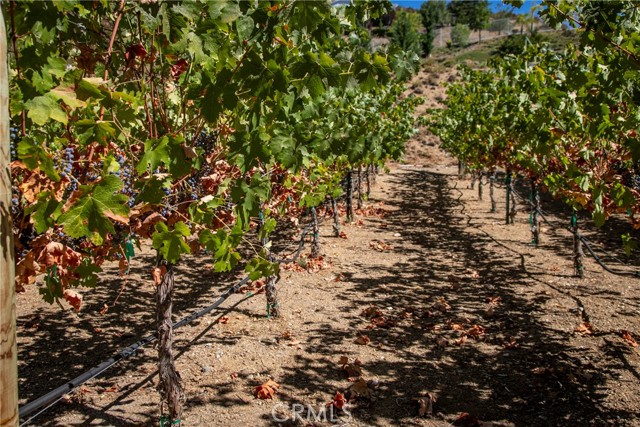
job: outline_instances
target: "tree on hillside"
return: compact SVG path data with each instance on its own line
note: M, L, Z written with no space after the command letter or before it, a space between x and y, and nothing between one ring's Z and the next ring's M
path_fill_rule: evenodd
M489 30L498 32L499 36L502 32L509 32L511 29L511 20L508 18L502 18L498 19L493 19L489 25Z
M399 10L393 23L390 30L391 38L391 42L406 52L414 53L419 56L423 55L422 44L422 36L421 32L422 28L420 15L415 13L404 10Z
M445 0L429 0L421 5L420 12L422 16L423 25L427 28L440 28L450 23L450 17Z
M420 11L422 18L422 23L426 31L422 35L422 50L425 57L430 55L433 48L433 42L435 38L435 29L446 25L449 21L449 14L444 0L430 0L422 4Z
M479 41L481 41L481 30L487 27L490 15L489 5L487 0L452 0L447 7L452 17L455 24L466 24L473 31L478 31Z

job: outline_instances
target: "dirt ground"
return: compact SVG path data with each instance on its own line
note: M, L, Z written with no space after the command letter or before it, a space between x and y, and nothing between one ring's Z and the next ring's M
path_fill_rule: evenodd
M439 150L433 138L423 131L411 142L405 164L392 165L389 174L380 174L369 198L353 223L342 225L346 238L333 237L329 220L321 228L323 263L283 272L279 286L283 317L267 319L264 294L235 293L219 310L175 331L177 366L187 392L183 426L437 426L640 426L640 353L624 336L640 338L640 280L608 274L592 260L587 260L585 279L573 277L571 235L562 228L569 220L562 207L545 200L551 225L545 225L539 247L531 247L528 214L519 214L514 225L504 225L505 193L501 185L495 189L497 212L491 213L487 185L482 202L468 180L458 180L455 162ZM43 303L35 286L17 297L21 404L31 400L81 374L154 330L154 290L150 277L151 253L138 254L129 276L120 278L114 265L105 272L104 283L94 291L85 291L85 305L79 314ZM155 364L156 352L151 346L126 359L34 419L32 426L159 426L159 413ZM212 274L206 255L189 257L179 265L174 311L177 320L213 302L238 276ZM584 231L594 243L621 252L614 222L613 229ZM253 389L271 378L280 385L273 399L256 399ZM354 401L341 411L321 412L340 390ZM296 409L304 420L291 420Z

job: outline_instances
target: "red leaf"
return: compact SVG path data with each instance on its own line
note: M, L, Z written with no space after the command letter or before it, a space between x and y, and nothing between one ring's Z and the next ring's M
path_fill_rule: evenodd
M452 425L458 427L480 427L481 425L479 419L475 416L465 412L463 412L455 420Z
M346 405L347 401L345 397L342 393L338 392L336 392L336 396L335 394L333 401L329 403L329 406L333 406L337 408L337 409L341 409Z
M174 80L178 80L181 75L188 69L188 63L187 61L183 59L179 59L171 68L170 73L171 71L171 75Z
M277 391L279 384L272 380L268 380L268 381L259 386L256 387L254 391L257 397L261 399L272 399Z
M638 343L634 338L630 332L626 330L621 330L620 332L619 330L619 335L631 346L635 348L638 347Z
M132 65L136 58L140 58L142 62L147 55L147 51L141 43L136 44L138 45L131 45L126 48L125 55L126 62L128 68Z

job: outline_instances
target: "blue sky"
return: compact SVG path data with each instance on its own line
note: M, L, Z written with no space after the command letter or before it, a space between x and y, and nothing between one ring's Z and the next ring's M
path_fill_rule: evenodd
M415 9L419 9L424 0L392 0L392 3L400 6L407 7L411 7ZM516 13L528 13L533 6L542 2L539 0L525 0L524 5L520 8L514 11ZM489 0L489 4L492 11L497 11L507 9L507 10L511 7L506 5L500 0Z

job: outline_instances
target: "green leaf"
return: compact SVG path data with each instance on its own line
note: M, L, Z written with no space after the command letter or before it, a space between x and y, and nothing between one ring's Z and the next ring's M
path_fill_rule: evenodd
M157 179L153 174L150 179L138 179L135 184L135 187L139 189L139 193L136 198L137 201L154 204L160 204L163 200L165 196L164 189L170 187L170 182L163 180Z
M215 1L209 2L209 12L212 18L222 23L226 24L230 23L234 21L241 15L241 11L239 5L235 1L225 0L220 1Z
M260 257L256 257L250 260L250 262L246 264L245 270L249 277L253 281L258 280L263 277L267 277L277 275L279 271L279 264L270 262L266 260L263 252Z
M76 94L78 98L84 101L91 98L101 99L104 98L104 94L99 88L98 86L88 79L83 79L76 83Z
M73 272L79 276L77 284L85 287L94 288L97 284L99 277L97 273L101 273L103 270L98 266L94 264L91 258L84 258L82 262Z
M85 143L99 142L102 145L106 145L110 140L114 138L116 134L116 130L110 122L102 121L95 121L91 119L83 119L76 122L76 126L79 132L83 134L83 139Z
M236 26L238 37L241 41L249 39L252 33L255 26L253 19L249 16L242 15L238 18L236 22Z
M73 238L88 237L96 244L102 244L107 233L115 233L112 220L127 224L129 209L126 205L128 197L122 194L118 194L123 187L122 181L115 176L109 175L93 186L81 185L82 196L73 204L69 210L60 216L59 221L64 227L66 234Z
M164 165L174 178L179 178L188 174L191 170L191 161L186 156L182 146L183 140L181 137L169 136L165 136L159 139L149 140L145 142L145 147L144 154L137 166L138 173L142 175L147 171L155 171L159 166Z
M46 124L51 119L55 120L63 124L67 124L67 116L65 112L51 95L45 95L36 97L26 102L25 103L25 107L28 117L35 123L41 126Z
M235 267L240 259L240 256L234 249L238 242L234 233L229 234L222 229L219 229L215 234L208 230L204 230L200 233L199 238L200 243L204 245L213 255L214 261L214 271L219 272L229 271Z
M56 182L60 182L60 177L54 167L53 159L50 157L45 149L44 141L38 141L30 137L25 137L20 142L17 148L18 158L23 161L30 170L34 170L39 167L50 179Z
M30 215L30 219L37 233L41 234L50 228L54 226L56 221L61 214L62 202L57 201L51 192L47 192L49 191L38 194L38 201L32 206L25 210L26 214Z
M153 233L152 238L153 247L161 254L164 259L170 263L174 264L180 259L181 255L190 253L190 246L185 242L184 237L190 236L190 229L182 222L174 223L174 230L170 231L164 223L160 222L155 225L156 232Z

